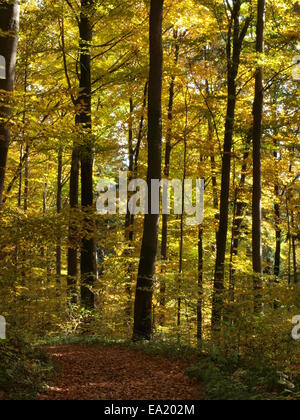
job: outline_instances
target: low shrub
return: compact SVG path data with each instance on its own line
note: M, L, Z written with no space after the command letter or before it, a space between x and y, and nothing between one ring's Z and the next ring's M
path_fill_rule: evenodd
M38 349L27 343L23 339L17 338L11 338L8 340L0 341L0 400L25 400L34 398L37 392L41 390L51 372L52 367L47 356L42 350Z

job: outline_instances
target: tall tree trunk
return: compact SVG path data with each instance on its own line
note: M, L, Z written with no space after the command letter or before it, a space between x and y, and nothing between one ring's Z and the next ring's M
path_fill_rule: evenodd
M168 180L170 173L170 163L172 148L172 132L173 112L175 85L176 78L174 74L171 79L169 90L168 118L168 124L166 138L165 154L164 171L164 179ZM163 309L166 304L166 283L164 277L167 258L168 232L168 215L163 213L162 218L162 231L161 252L161 256L163 268L162 273L163 274L160 285L160 305ZM178 32L174 30L175 48L175 56L174 60L175 66L178 64L179 56ZM164 316L162 316L161 320L163 325L164 321Z
M25 160L24 167L25 165L24 172L24 201L23 208L24 206L24 211L27 212L29 203L29 167L30 151L30 147L28 142L26 142L25 156Z
M203 242L203 229L200 225L198 233L198 289L197 312L197 341L199 345L201 344L203 337L203 329L202 325L203 319L202 313L203 307L203 273L204 265Z
M287 192L286 199L286 209L287 217L288 235L287 233L288 241L288 283L290 286L291 282L291 262L292 244L292 240L291 223L290 219L289 200L289 192Z
M182 205L180 221L180 233L179 256L179 264L178 287L178 295L177 318L177 325L180 326L181 324L181 305L182 301L181 294L182 277L183 269L183 256L184 234L184 218L185 196L185 183L187 167L187 153L186 126L184 136L184 145L183 168L182 191Z
M235 295L235 261L238 256L239 251L240 233L242 223L245 209L248 204L240 198L240 195L243 195L245 187L248 167L249 150L251 141L252 134L252 130L250 130L246 142L245 149L243 157L243 161L241 170L241 174L239 186L235 188L234 206L234 210L232 232L231 244L230 257L230 272L229 283L230 301L234 303Z
M213 207L216 212L215 215L216 229L215 227L216 233L216 239L217 241L217 236L219 221L219 199L218 195L217 174L217 170L215 156L215 150L213 138L214 136L214 131L213 120L210 110L207 114L208 130L207 139L210 150L210 157L211 175L212 179L213 201ZM210 95L211 95L210 85L208 80L206 80L206 84L207 104L209 104ZM206 61L207 59L207 54L206 49L204 55Z
M58 159L57 182L57 195L56 202L57 210L57 214L60 214L62 209L62 180L63 158L63 154L62 149L60 146L58 153ZM56 252L56 277L57 283L61 283L62 256L61 247L61 232L59 228L58 234Z
M142 143L144 131L145 112L147 105L148 84L148 80L147 80L144 87L143 101L141 113L140 121L137 138L137 142L135 150L134 172L136 178L138 174L138 166L139 162L140 148Z
M18 200L18 207L21 208L22 204L22 191L23 173L22 166L23 168L24 150L24 144L26 143L25 136L26 113L27 101L28 78L28 68L29 62L28 45L28 41L26 44L26 56L25 60L24 79L24 91L23 108L22 125L23 123L22 132L22 143L20 147L20 158L19 165L20 169L19 173L19 177ZM26 155L25 158L26 160Z
M140 154L140 150L144 134L144 130L145 112L147 105L148 84L148 80L147 79L144 89L143 102L141 114L140 121L137 138L137 141L134 154L134 178L136 179L138 176L139 158ZM130 223L131 223L130 234L130 238L129 238L132 242L134 239L134 229L135 215L133 214L132 213Z
M219 212L218 214L219 206L218 190L217 177L217 170L215 156L215 149L213 143L213 129L212 120L211 116L208 116L208 139L210 146L210 152L211 170L212 178L213 200L213 207L216 212L215 214L216 232L216 239L217 237L219 218Z
M253 185L252 208L252 259L254 275L253 279L254 295L254 309L257 314L262 310L262 240L261 235L262 213L261 205L262 183L261 160L262 128L264 99L263 74L263 68L260 64L256 70L255 83L255 96L253 108ZM259 61L264 51L264 28L265 6L265 0L258 0L257 20L256 41L256 50Z
M149 188L149 213L151 213L151 183L152 179L161 179L161 154L162 132L162 105L161 101L162 95L162 81L163 59L162 34L163 4L163 0L151 0L150 21L150 64L148 110L148 167L147 180ZM153 279L155 272L155 266L157 251L159 214L145 214L144 229L137 283L135 302L133 339L138 340L143 339L150 340L152 332L152 311Z
M132 115L134 107L133 106L132 99L130 99L130 113L131 115L129 127L129 167L130 175L131 179L137 179L138 175L138 169L140 149L143 136L144 127L145 111L147 104L148 80L145 84L143 98L140 121L137 136L137 141L135 146L133 149L133 138ZM125 222L125 239L129 241L130 244L129 249L125 250L125 255L130 257L132 253L134 244L134 229L135 215L129 213L129 201L132 195L128 194L127 211ZM131 317L132 309L132 286L134 274L134 263L131 261L128 265L127 271L128 275L128 281L126 285L126 289L128 300L126 310L127 317ZM128 319L124 320L127 324Z
M0 55L4 57L6 66L4 73L0 79L0 89L1 93L0 104L0 211L2 206L3 194L6 168L8 151L10 139L10 131L6 121L10 118L12 112L10 104L11 100L11 96L14 88L15 71L17 48L17 37L19 25L19 3L16 1L2 1L0 5Z
M26 143L25 154L23 157L24 161L24 190L23 205L23 209L25 213L28 211L29 199L29 168L30 148L28 140ZM22 276L21 283L23 285L25 285L26 275L25 260L26 262L26 249L24 248L22 252L22 265L21 278ZM43 249L42 247L42 251L43 253ZM22 166L21 169L22 171Z
M69 93L75 110L75 118L76 136L73 142L70 173L69 196L70 213L69 214L68 244L67 259L67 283L68 295L71 304L77 304L78 302L77 290L78 270L78 240L77 213L79 202L79 184L80 162L79 137L80 119L79 109L80 105L79 98L75 98L72 92L72 87L67 65L67 57L65 45L64 5L64 2L61 14L61 21L59 21L61 33L61 45L64 68L65 75L67 84L69 89ZM79 47L81 47L81 42L79 42Z
M136 147L132 149L133 157L133 163L130 162L129 167L130 169L132 165L132 178L136 179L138 175L139 157L140 153L140 149L143 138L145 114L145 112L147 105L148 81L145 84L144 90L143 101L140 120L137 137ZM133 242L134 238L134 229L135 215L127 213L125 225L125 231L127 231L126 235L130 242ZM132 195L128 195L127 209L128 209L129 201ZM130 132L129 135L130 137ZM127 225L127 230L126 228Z
M292 238L292 245L293 263L293 267L294 283L298 283L297 263L297 255L296 242L297 238L294 232L295 226L294 213L295 212L291 211L291 223L293 231Z
M21 209L22 207L22 199L23 177L23 167L24 157L26 160L26 156L24 156L24 146L26 142L25 137L26 112L27 104L28 75L29 57L28 40L26 44L25 69L24 67L24 93L23 104L22 127L22 142L20 148L19 162L19 166L17 171L14 177L10 183L7 188L7 192L8 194L13 187L14 182L18 180L19 183L18 188L18 208ZM16 278L18 278L18 268L20 256L19 244L17 239L16 252ZM24 252L20 254L25 256Z
M274 275L277 279L280 275L281 263L281 233L280 220L281 216L280 207L280 201L279 186L277 183L275 186L275 201L276 199L274 206L275 222L276 240L275 252L274 263Z
M79 26L80 38L80 89L79 102L81 106L79 117L80 131L82 135L81 154L81 203L82 209L86 214L86 228L87 234L82 238L81 249L81 303L84 308L89 309L93 309L95 303L93 290L91 290L97 278L97 259L96 242L94 236L94 225L92 219L94 195L93 186L93 144L92 129L91 106L91 59L92 25L91 18L94 4L93 0L81 0L81 10Z
M128 170L129 174L128 181L129 184L135 177L134 171L135 151L133 144L133 116L134 108L132 96L129 100L129 109L128 138L128 157L129 161ZM125 219L125 238L128 243L128 247L125 249L124 254L125 257L130 258L132 251L132 246L134 238L134 220L132 215L129 210L129 201L132 195L133 194L129 194L127 201L127 211ZM132 308L132 288L133 272L134 270L132 261L127 262L127 279L125 288L126 292L128 298L126 308L126 316L125 323L127 324L131 316Z
M79 191L79 165L80 167L79 149L78 145L75 140L73 146L72 157L70 179L70 188L69 192L70 204L70 211L69 230L68 239L69 243L67 260L68 270L67 282L68 284L68 293L72 304L77 304L77 288L78 266L77 239L76 234L77 230L76 215L76 209L78 209L79 201L78 197ZM78 118L76 116L76 121Z
M228 33L227 55L228 69L227 79L228 91L227 108L225 130L224 146L222 162L222 175L220 205L220 220L219 229L217 237L217 250L215 270L212 315L212 326L215 331L219 329L222 316L223 299L224 289L225 261L227 240L229 212L230 179L231 173L231 156L235 121L236 99L236 80L239 68L242 45L250 23L249 18L245 22L243 28L240 28L240 14L241 2L238 0L234 0L232 9L230 7L231 17Z
M133 145L133 115L134 109L133 100L134 99L130 98L129 103L129 107L130 113L129 117L128 142L128 157L129 161L128 168L129 175L128 180L129 184L134 178L134 167L135 149ZM129 210L128 204L130 199L132 195L129 194L127 205L127 211L125 221L125 236L126 240L131 242L133 239L133 231L132 216Z
M41 253L41 255L44 260L45 257L46 261L46 271L47 283L49 284L51 281L51 269L50 258L49 253L50 255L49 248L49 244L47 244L46 247L42 246ZM45 219L47 212L47 202L48 184L47 179L48 165L47 165L45 173L45 177L43 187L43 216Z

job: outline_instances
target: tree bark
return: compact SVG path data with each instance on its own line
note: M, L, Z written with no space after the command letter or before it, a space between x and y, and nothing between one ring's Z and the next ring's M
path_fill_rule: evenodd
M28 143L26 145L25 155L24 182L24 211L27 212L29 204L29 167L30 151L30 147Z
M135 147L133 147L133 120L132 122L134 108L132 98L130 98L130 116L128 144L129 154L129 164L128 168L130 173L129 181L133 179L137 179L140 149L141 144L143 137L145 111L147 104L148 81L147 81L144 88L143 100L140 121L137 136L137 141ZM129 248L125 250L124 255L130 257L132 254L134 242L134 229L135 215L129 212L129 201L132 195L128 193L127 206L127 212L125 220L125 239L130 242ZM132 286L134 274L134 263L130 261L127 268L128 278L126 286L126 291L128 299L126 310L127 319L131 317L132 309ZM127 324L128 319L124 320Z
M263 68L260 64L256 70L255 83L255 96L253 108L253 184L252 207L252 262L254 275L253 279L254 297L254 309L257 314L262 310L262 239L261 235L262 213L261 205L262 185L261 158L262 132L263 110L264 101L263 80ZM265 0L258 0L256 39L256 50L258 57L264 53L264 27L265 5Z
M182 191L182 209L180 219L180 234L179 257L179 264L178 287L178 297L177 318L177 322L178 328L181 324L181 305L182 301L181 294L182 276L183 270L183 256L184 234L184 218L185 196L185 183L187 168L187 146L186 131L187 127L185 127L184 140L184 145L183 168Z
M57 182L57 195L56 202L57 210L57 214L60 214L62 210L62 180L63 158L63 154L62 149L60 146L58 153L58 159ZM61 283L62 256L61 247L61 232L59 228L58 234L56 252L56 277L57 283Z
M172 75L169 90L168 118L168 124L166 138L165 154L164 171L164 179L168 180L170 173L170 164L172 148L172 132L173 112L175 85L176 78L175 75ZM168 215L163 213L162 218L162 231L161 252L161 256L163 267L163 274L164 274L167 257L168 233ZM163 309L166 304L166 286L165 279L162 277L160 287L160 305ZM179 56L178 32L174 30L175 48L175 56L174 60L175 66L178 64ZM164 321L164 316L162 316L161 320L163 325Z
M144 90L143 101L141 116L140 121L137 138L137 142L135 150L135 154L134 169L135 176L137 176L138 172L139 157L140 153L140 148L142 143L144 131L145 112L147 105L148 84L148 79L145 84Z
M18 200L18 207L21 208L22 204L22 191L23 173L22 169L23 165L24 149L24 144L26 143L25 136L26 113L27 101L28 78L29 55L28 48L28 40L26 43L26 56L25 60L24 79L24 91L23 110L23 114L22 121L23 125L22 130L22 143L20 147L20 159L19 164L20 170L18 174L19 176ZM24 158L27 159L27 157Z
M148 107L148 171L147 176L148 186L151 187L151 179L161 179L161 154L162 132L162 81L163 59L162 34L163 4L163 0L151 0L150 19L150 65L149 84ZM157 251L159 214L145 214L144 228L137 283L134 314L134 323L133 340L151 339L152 331L152 311L153 279L155 272L155 266ZM151 213L151 188L149 188L149 213Z
M217 236L219 221L219 199L218 194L217 173L217 169L215 157L215 149L213 139L214 135L214 131L213 120L210 110L208 110L207 114L208 130L207 139L210 150L210 161L212 181L213 201L213 207L216 212L215 215L215 219L216 227L215 225L216 235L216 242L217 240ZM207 104L208 106L211 93L210 85L208 80L206 80L206 84ZM207 59L206 48L204 55L206 61Z
M68 270L67 282L68 284L68 293L72 304L77 304L77 288L78 266L77 238L76 235L77 230L76 215L76 209L78 209L79 201L78 197L79 191L79 168L80 164L79 151L79 147L76 141L74 141L72 153L69 196L70 200L70 213L69 228L68 241L69 243L67 260ZM78 118L76 116L76 121Z
M241 3L239 0L235 0L231 9L231 19L228 32L227 57L228 67L227 76L228 94L223 156L222 161L222 175L220 205L220 220L217 238L217 250L215 270L212 315L212 326L214 330L219 330L222 314L224 287L225 261L228 229L229 209L230 179L231 173L231 155L235 121L236 99L236 80L238 73L243 41L245 37L250 23L249 18L245 22L243 28L240 28L240 13Z
M274 275L277 279L280 275L281 267L281 233L282 233L280 225L280 220L281 216L280 205L279 198L280 200L279 187L278 182L275 186L275 201L276 199L274 206L275 224L276 238L275 253L274 262Z
M291 222L293 230L292 239L292 247L293 261L293 265L294 283L297 284L298 282L297 261L297 254L296 243L297 237L294 232L295 232L296 227L295 226L294 213L295 212L291 211Z
M132 151L133 155L133 162L131 165L131 157L130 159L129 168L129 172L132 166L132 178L137 178L138 174L139 159L141 143L142 143L143 137L144 128L145 112L147 104L148 80L145 84L144 91L142 108L141 115L138 132L137 136L137 140L135 148L134 147ZM129 214L129 211L126 216L125 227L125 234L127 238L132 243L134 239L134 230L135 214ZM129 201L132 195L128 195L127 209L128 209Z
M80 130L82 137L80 148L81 168L81 206L86 215L85 221L87 234L82 238L81 247L81 260L80 264L81 270L81 306L87 309L94 309L95 299L93 291L91 290L97 278L97 257L96 244L94 236L94 225L92 218L94 197L93 184L93 158L94 154L93 149L92 124L91 109L91 57L92 29L91 15L92 15L93 0L81 0L81 11L79 24L80 40L80 92L78 102L80 106L79 118Z
M291 264L292 244L292 240L291 223L290 219L289 200L289 192L287 192L286 199L286 205L287 223L288 231L287 235L288 239L288 283L290 286L291 282Z
M239 251L240 235L241 228L243 220L244 212L247 205L240 197L244 192L248 167L249 152L252 134L252 130L249 131L246 142L241 171L241 176L239 186L235 189L234 206L234 210L232 232L231 244L230 259L230 268L229 287L230 301L234 303L235 295L235 260L238 256Z
M202 311L203 307L203 274L204 264L203 241L203 228L199 226L198 237L198 289L197 312L197 341L199 345L201 345L203 338L203 329L202 325L203 321Z
M0 5L0 54L5 58L6 64L6 79L0 79L0 91L3 91L0 100L0 210L2 205L6 167L10 137L10 131L6 121L10 118L12 111L10 101L11 96L14 89L15 72L17 48L17 37L19 25L19 6L17 1L2 1Z
M135 149L133 145L133 115L134 109L133 100L134 99L130 98L129 103L130 114L129 118L128 141L128 156L129 160L128 169L129 174L128 183L130 183L134 178L134 169L135 153ZM128 206L131 195L129 195L127 205L127 211L125 221L125 236L126 240L132 242L133 240L133 229L132 216L129 210Z

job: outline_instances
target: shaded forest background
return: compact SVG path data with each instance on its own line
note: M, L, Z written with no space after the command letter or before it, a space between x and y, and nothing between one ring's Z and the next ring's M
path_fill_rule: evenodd
M300 313L299 301L299 83L293 78L296 64L293 60L299 47L299 5L293 0L267 1L265 9L264 46L258 42L259 18L256 1L187 0L180 2L165 0L163 9L162 42L164 61L162 79L162 176L166 178L203 178L205 182L205 216L202 226L187 226L184 216L169 215L160 218L155 274L149 287L154 293L146 312L147 322L134 329L139 338L174 340L183 345L199 345L219 351L227 357L265 360L277 366L284 364L288 373L295 372L300 346L291 339L292 317ZM15 87L13 95L1 91L2 100L13 109L8 119L1 110L1 124L9 128L10 136L0 219L0 313L6 317L8 330L34 340L51 336L82 334L112 339L132 338L136 282L141 252L144 216L100 216L95 212L96 187L100 177L116 181L120 170L128 170L132 178L147 179L147 132L149 137L149 116L154 121L147 100L155 88L149 77L149 2L124 0L79 1L21 1ZM254 130L259 127L259 99L256 93L263 94L262 143ZM252 224L252 216L258 208L262 208L261 219ZM159 71L159 57L152 71Z

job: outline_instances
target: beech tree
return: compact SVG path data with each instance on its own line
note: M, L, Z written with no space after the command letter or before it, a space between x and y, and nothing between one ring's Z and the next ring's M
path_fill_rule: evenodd
M163 0L152 0L150 12L150 63L149 82L148 105L148 163L147 182L150 187L153 179L161 180L161 154L162 132L162 104L161 100L162 92L162 81L163 59L162 36ZM134 317L134 327L133 338L136 340L143 339L150 340L152 332L152 306L153 284L153 277L155 273L155 264L157 252L159 214L152 214L150 210L145 216L143 236L136 290ZM148 209L151 209L151 188L149 188Z
M261 166L262 134L263 109L264 101L263 68L260 62L256 70L255 81L255 96L253 108L253 184L252 207L252 256L254 276L254 283L255 301L254 305L256 313L262 309L262 298L261 294L262 284L262 242L261 235L262 213L261 205L262 185L262 170ZM264 27L265 5L265 0L258 0L256 39L256 47L257 59L261 62L264 51Z
M17 38L19 26L19 6L17 1L12 2L8 1L1 1L0 6L0 50L1 62L0 89L1 93L0 104L0 210L2 206L5 174L10 137L10 130L8 124L8 120L11 114L11 94L14 90L15 72L17 48Z
M79 205L79 177L81 173L81 207L85 215L85 234L81 240L80 266L81 278L81 305L88 309L94 309L94 294L92 288L98 276L96 243L94 235L94 226L92 220L94 198L93 183L94 142L92 132L92 92L91 69L91 46L93 38L93 26L92 17L95 5L93 0L82 0L79 15L76 19L79 31L79 69L78 76L79 80L78 97L76 98L73 93L70 76L67 65L67 60L65 46L65 39L64 16L60 22L61 38L61 47L63 55L64 69L67 82L71 97L75 110L75 124L77 131L77 138L74 140L71 163L69 198L71 211L69 227L68 270L68 285L72 303L77 303L76 287L78 272L78 255L76 243L76 234L77 230L76 211Z
M170 173L171 156L172 150L172 134L173 112L175 89L175 85L176 79L175 75L172 75L169 90L168 115L168 123L166 137L165 153L164 162L164 167L163 174L165 179L168 180ZM161 252L161 258L165 264L167 260L168 238L168 215L163 214L162 219L162 229ZM177 67L179 58L179 51L180 47L178 37L178 31L174 29L173 38L174 36L175 46L174 63ZM166 293L166 285L164 279L162 279L160 287L160 303L161 307L165 307L166 301L165 295Z
M90 309L94 309L94 294L91 288L94 285L97 278L97 259L96 244L94 236L94 227L92 219L94 197L93 182L93 163L94 155L93 148L94 144L92 132L92 112L91 105L92 97L91 74L91 45L93 37L92 17L94 5L94 0L82 0L79 26L81 55L80 56L80 82L78 103L80 110L78 118L82 134L82 140L80 144L81 172L81 205L83 210L87 215L87 235L82 239L81 248L81 302L83 306Z
M228 228L229 212L230 178L231 180L231 163L232 145L234 132L237 95L237 77L239 69L243 42L248 30L251 20L248 16L245 21L241 22L241 0L234 0L232 6L228 5L228 12L229 16L228 21L227 48L226 46L227 60L227 107L223 155L222 162L222 175L220 205L220 219L219 228L217 236L217 250L214 281L214 290L212 314L212 322L213 326L218 326L221 320L224 288L225 262Z

